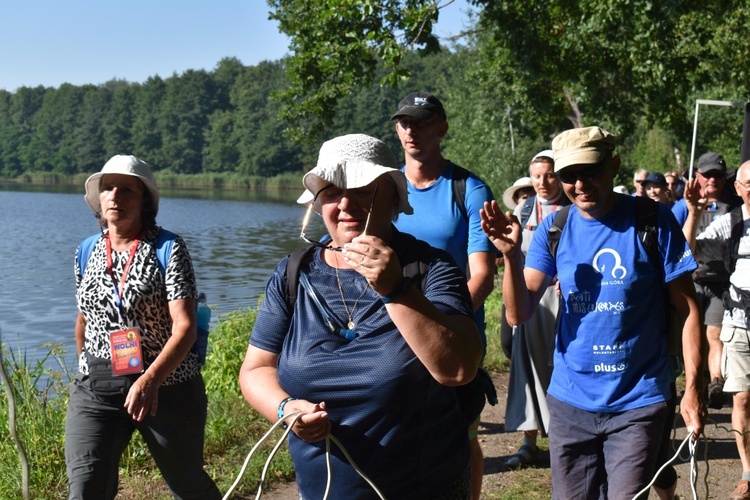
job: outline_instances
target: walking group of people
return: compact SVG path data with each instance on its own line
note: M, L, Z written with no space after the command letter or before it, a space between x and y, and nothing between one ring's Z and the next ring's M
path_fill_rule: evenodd
M613 135L597 126L564 131L530 161L529 175L504 192L503 200L515 213L503 213L483 180L442 156L441 143L449 128L444 105L434 94L416 92L404 97L391 118L405 155L401 166L384 142L364 134L341 135L322 144L316 166L302 177L305 191L298 201L309 209L300 234L308 246L280 260L268 282L239 375L243 396L263 417L292 426L288 443L301 499L321 499L329 489L326 469L331 468L330 498L377 498L364 473L384 498L479 499L484 459L477 435L482 407L496 395L481 365L486 345L483 303L493 288L497 256L502 255L504 308L508 320L502 344L512 362L505 429L524 431L524 442L507 465L520 466L536 459L538 433L549 435L553 498L632 498L652 479L676 398L665 329L674 314L686 389L679 405L684 421L697 438L707 418L702 400L701 306L692 280L704 249L729 251L723 241L729 223L695 234L695 222L712 202L707 189L692 181L685 187L686 234L666 205L615 193L613 183L621 164ZM80 369L71 387L66 430L66 458L71 498L115 498L118 462L135 429L141 433L175 498L220 499L220 491L202 468L206 399L196 348L196 283L185 241L155 224L160 196L148 165L134 156L117 155L86 181L86 200L103 226L100 235L76 251L77 319L75 333ZM750 406L744 357L748 349L745 309L727 309L732 334L721 331L723 391L735 393L735 402ZM737 304L747 304L744 259L738 258L729 296ZM746 221L750 198L750 164L744 164L737 175ZM322 218L327 235L307 235L307 223L313 211ZM750 240L743 241L738 255L750 255ZM672 483L660 485L660 496L675 491ZM328 442L333 436L346 450Z

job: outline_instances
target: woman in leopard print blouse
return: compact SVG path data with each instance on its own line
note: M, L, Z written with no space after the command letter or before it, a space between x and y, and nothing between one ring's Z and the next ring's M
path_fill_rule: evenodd
M156 224L159 194L148 165L134 156L116 155L86 181L86 201L99 219L102 231L85 262L79 262L82 245L76 255L76 295L79 311L75 328L76 345L79 358L79 371L70 389L70 399L67 416L65 452L70 499L112 499L117 493L119 460L135 429L141 433L175 498L221 498L216 485L203 469L203 448L207 401L197 353L191 349L197 337L195 308L197 293L192 263L183 239L176 235L165 268L161 270L155 248L161 229Z

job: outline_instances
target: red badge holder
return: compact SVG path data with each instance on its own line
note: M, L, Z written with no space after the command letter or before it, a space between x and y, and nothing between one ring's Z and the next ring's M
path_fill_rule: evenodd
M139 328L130 328L128 329L110 333L110 341L112 368L112 375L116 377L118 376L142 373L144 368L141 347L141 337Z

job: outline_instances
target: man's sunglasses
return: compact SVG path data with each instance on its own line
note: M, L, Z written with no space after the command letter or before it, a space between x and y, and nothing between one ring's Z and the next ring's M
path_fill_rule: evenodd
M344 248L340 247L336 247L308 238L305 234L313 209L314 204L317 199L319 194L325 190L333 186L333 184L330 184L317 192L313 200L309 204L306 214L303 220L300 236L303 240L315 246L333 251L342 252ZM366 235L369 228L370 218L373 210L376 197L379 186L376 185L373 193L373 197L371 202L366 221L364 230L362 234Z
M575 172L562 171L557 173L557 175L561 182L568 184L574 184L579 180L586 182L592 182L602 173L603 169L603 162Z

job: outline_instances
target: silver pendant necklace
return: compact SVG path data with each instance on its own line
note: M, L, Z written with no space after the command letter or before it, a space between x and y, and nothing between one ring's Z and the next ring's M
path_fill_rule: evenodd
M341 282L339 276L338 267L338 258L334 253L335 263L336 265L334 267L336 278L337 284L348 319L347 325L347 329L351 331L355 331L356 325L353 319L357 306L360 300L363 296L367 290L368 286L365 286L363 290L359 296L355 301L351 311L349 309L347 305Z

